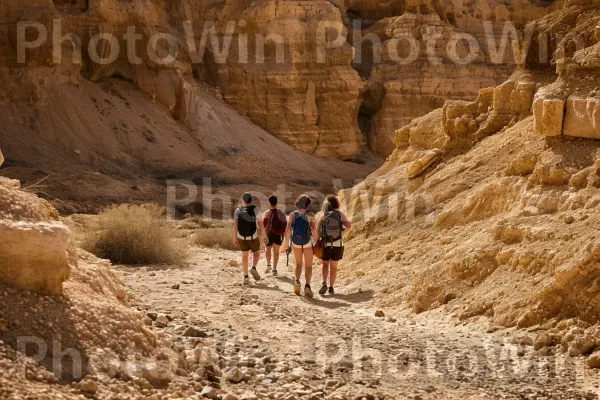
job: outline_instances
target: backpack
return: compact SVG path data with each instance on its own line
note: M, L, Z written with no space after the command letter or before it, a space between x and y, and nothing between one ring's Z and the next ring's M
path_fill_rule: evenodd
M321 226L322 230L322 235L323 240L326 244L336 242L342 238L343 227L342 218L340 213L336 211L331 211L325 215Z
M238 230L239 234L243 237L253 237L257 230L257 222L255 212L256 206L252 205L247 207L243 207L243 206L239 208L238 225Z
M265 220L265 227L267 228L267 232L270 233L281 236L284 235L287 229L287 220L286 216L284 212L278 209L273 209L275 210L271 210L271 214L269 220Z
M292 242L298 246L302 246L306 245L311 242L312 237L309 220L307 214L300 214L297 210L294 213L294 219L292 223Z

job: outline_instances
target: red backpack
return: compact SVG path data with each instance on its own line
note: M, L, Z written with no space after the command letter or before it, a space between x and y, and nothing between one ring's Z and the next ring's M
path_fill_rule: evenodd
M287 229L287 218L284 212L278 209L270 210L271 212L270 218L267 220L265 220L265 227L267 228L267 232L277 235L284 235Z

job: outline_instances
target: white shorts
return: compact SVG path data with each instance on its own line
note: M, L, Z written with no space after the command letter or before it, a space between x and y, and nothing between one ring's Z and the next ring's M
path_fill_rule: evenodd
M292 242L292 246L295 248L302 249L313 248L313 244L314 244L313 240L311 239L312 240L308 243L304 245L297 245Z

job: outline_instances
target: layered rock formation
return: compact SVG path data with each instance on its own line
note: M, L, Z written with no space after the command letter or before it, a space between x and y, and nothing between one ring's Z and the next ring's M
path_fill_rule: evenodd
M63 294L63 283L70 275L71 268L76 266L75 248L68 228L58 221L58 213L46 202L33 195L19 191L19 182L5 178L0 176L0 245L0 283L11 286L40 293L58 295ZM3 160L0 152L0 166Z
M479 89L501 83L513 72L517 60L509 45L502 49L502 42L509 43L511 28L516 40L516 31L526 23L560 7L562 2L550 2L545 6L536 6L528 2L513 2L509 5L492 1L479 1L468 4L461 2L418 2L408 3L402 16L383 19L363 30L362 36L374 35L382 40L381 45L374 45L373 54L380 54L381 63L373 63L370 59L357 66L362 73L369 76L369 84L362 110L366 118L371 118L363 129L368 131L369 147L379 154L386 156L393 152L394 130L409 124L414 119L442 106L447 99L474 100Z
M0 95L1 100L45 101L40 78L52 73L55 80L76 83L82 75L94 82L117 76L132 82L144 93L166 106L174 118L196 128L200 123L194 102L198 90L196 78L218 86L225 100L260 126L292 146L315 156L354 159L361 150L367 134L369 146L378 154L387 155L391 152L394 130L438 107L448 98L473 100L481 87L498 84L507 77L512 67L508 53L500 54L493 66L482 21L492 20L492 36L499 42L505 21L514 21L517 27L558 7L562 1L552 1L537 5L527 1L497 2L493 0L470 2L393 1L385 2L312 0L308 1L238 1L208 2L181 0L168 4L156 1L117 2L110 0L70 2L40 0L21 4L13 0L2 8L0 19L0 78L4 83ZM48 38L41 46L24 51L27 68L17 62L18 20L42 23ZM451 59L465 60L466 42L451 40L464 33L472 35L481 49L474 59L464 65L454 63ZM25 40L33 42L38 38L37 25L25 30ZM373 45L369 38L360 46L356 37L377 36L382 43ZM406 63L406 53L415 44L415 60ZM415 41L399 43L398 36L409 35ZM352 21L360 17L358 28ZM383 62L375 62L380 54Z
M383 288L380 303L389 306L406 306L418 313L427 312L449 314L460 321L468 320L489 321L491 329L536 327L540 335L526 335L526 341L539 351L567 353L573 357L600 351L597 345L600 317L597 306L600 274L596 224L600 223L600 141L594 140L594 95L598 68L581 69L582 54L593 54L597 45L597 27L600 23L600 2L568 1L564 8L545 17L533 25L537 33L550 33L551 65L535 62L539 49L537 40L511 79L500 86L481 90L477 101L447 101L443 107L398 130L395 150L383 167L354 189L341 193L358 229L351 234L348 279L375 259L374 268L362 277L358 286L371 279ZM565 53L558 38L574 32L581 35L582 48ZM590 358L590 364L597 367L598 353ZM586 105L576 105L582 98Z

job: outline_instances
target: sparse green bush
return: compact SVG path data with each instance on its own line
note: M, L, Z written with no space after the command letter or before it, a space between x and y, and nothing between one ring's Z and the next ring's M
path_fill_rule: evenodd
M185 257L185 249L184 244L173 239L175 237L173 228L167 219L164 208L154 204L134 205L124 204L105 210L99 214L99 231L87 234L81 247L100 257L108 259L115 263L124 264L176 264L182 262Z

